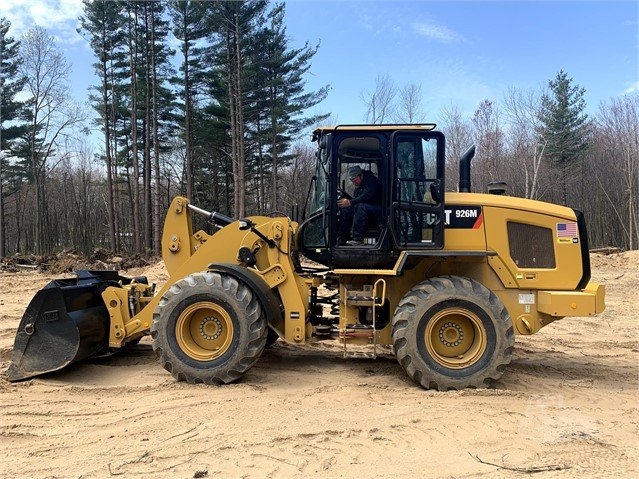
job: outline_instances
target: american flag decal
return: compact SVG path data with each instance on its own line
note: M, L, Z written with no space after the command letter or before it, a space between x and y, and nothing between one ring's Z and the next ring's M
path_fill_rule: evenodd
M577 237L578 235L577 223L557 223L557 238L570 238Z

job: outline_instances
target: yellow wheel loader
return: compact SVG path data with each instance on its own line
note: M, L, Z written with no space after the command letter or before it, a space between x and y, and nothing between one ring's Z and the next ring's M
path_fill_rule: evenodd
M35 295L19 326L8 376L12 382L56 370L76 361L113 353L149 334L161 363L176 379L196 383L224 384L239 379L259 358L265 347L279 339L294 344L330 339L339 341L346 356L364 351L374 357L378 345L391 345L402 368L422 387L443 390L486 386L501 377L511 360L516 334L530 334L565 316L592 316L604 310L604 286L591 282L586 225L582 214L570 208L506 195L504 185L493 185L489 194L470 192L471 147L460 160L459 192L444 191L445 137L431 125L348 125L316 129L312 140L317 143L317 165L301 221L280 215L256 216L237 220L193 206L186 197L175 197L168 211L163 232L162 253L170 278L158 291L143 278L125 278L112 271L79 271L77 278L54 281ZM337 200L354 192L347 172L355 166L373 173L382 183L382 216L367 218L361 244L339 242L341 215ZM211 227L193 231L194 215L202 215Z

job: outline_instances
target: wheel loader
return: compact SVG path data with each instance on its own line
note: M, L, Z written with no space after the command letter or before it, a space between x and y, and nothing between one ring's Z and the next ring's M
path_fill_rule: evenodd
M319 128L313 133L317 162L307 202L298 221L281 214L234 219L198 207L182 196L174 198L166 215L161 252L170 278L158 291L144 278L126 278L113 271L80 271L76 278L55 280L37 293L27 308L17 331L8 378L15 381L54 371L81 360L111 354L149 335L160 362L176 379L193 383L222 384L237 380L258 361L265 348L279 339L292 344L326 340L337 341L345 356L363 352L375 356L379 346L390 346L402 368L421 387L445 390L488 386L500 378L510 363L516 334L528 335L565 316L593 316L604 310L604 286L592 282L585 217L572 208L506 195L503 185L493 185L489 193L471 193L470 168L474 146L461 157L458 192L444 191L445 137L433 124L417 125L346 125ZM336 200L354 192L346 172L354 165L371 172L382 182L382 216L369 219L361 245L338 242L340 211ZM206 226L194 232L195 217Z

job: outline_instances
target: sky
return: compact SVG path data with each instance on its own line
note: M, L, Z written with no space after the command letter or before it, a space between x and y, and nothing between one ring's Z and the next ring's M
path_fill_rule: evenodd
M639 89L639 2L614 0L598 1L554 0L526 1L446 1L414 0L408 1L374 0L347 1L333 0L288 0L286 4L286 28L292 47L320 44L306 79L308 90L316 90L328 84L331 88L328 98L310 113L331 113L334 123L362 123L365 119L366 107L362 98L374 90L377 78L387 75L398 88L413 83L421 86L425 122L441 122L443 110L456 107L469 119L484 99L500 104L509 88L538 92L563 69L577 86L584 87L588 114L595 115L600 104ZM92 71L93 56L86 41L76 31L78 18L82 12L82 0L0 0L0 17L5 17L13 24L9 34L17 39L31 26L40 25L56 38L73 69L71 80L74 96L79 101L86 101L88 87L98 82Z

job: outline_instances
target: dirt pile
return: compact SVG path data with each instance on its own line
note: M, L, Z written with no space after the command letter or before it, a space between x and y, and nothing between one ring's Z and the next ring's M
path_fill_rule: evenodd
M8 272L31 271L49 272L53 274L70 273L74 271L83 269L94 270L128 270L132 268L138 268L149 267L158 262L158 258L147 258L141 255L122 256L101 248L96 250L90 255L86 255L74 250L66 250L54 255L39 256L35 255L16 255L0 259L0 271Z

